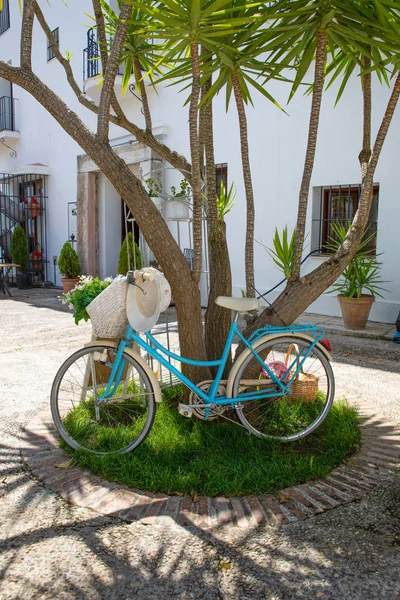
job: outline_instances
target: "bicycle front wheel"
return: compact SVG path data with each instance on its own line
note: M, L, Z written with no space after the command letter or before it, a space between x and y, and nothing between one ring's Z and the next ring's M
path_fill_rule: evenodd
M316 346L312 347L311 342L300 337L286 336L273 339L267 338L258 342L257 352L269 369L279 379L284 377L288 367L292 368L289 375L285 376L288 381L299 365L300 357L307 355L297 379L290 385L290 393L280 396L279 389L269 376L267 370L262 367L248 349L239 356L236 368L237 372L233 382L232 397L237 399L236 409L239 420L251 433L259 437L274 438L283 441L295 441L305 437L317 429L326 418L334 400L334 377L330 363L324 353ZM259 398L245 401L241 394L256 393Z
M60 368L54 380L51 392L51 409L54 422L61 436L70 447L77 450L84 450L98 454L125 453L137 448L147 436L152 426L156 411L155 394L150 380L144 368L131 356L124 352L121 364L122 372L119 385L112 389L105 399L101 398L107 387L116 357L117 349L106 344L101 346L89 346L78 351L69 357Z

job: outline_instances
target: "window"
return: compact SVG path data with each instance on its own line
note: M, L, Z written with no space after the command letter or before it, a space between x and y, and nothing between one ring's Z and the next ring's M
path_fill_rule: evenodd
M83 50L84 60L84 79L89 79L95 77L99 75L101 71L100 55L99 46L97 39L97 32L94 28L90 28L87 32L87 47Z
M227 192L228 182L228 167L227 163L219 163L221 164L216 164L216 187L218 197L220 194L220 187L222 181L223 183Z
M3 7L1 12L0 13L0 35L10 28L10 21L9 4L9 0L3 0Z
M49 39L47 41L47 62L51 61L51 60L56 57L51 46L51 43ZM59 46L59 29L58 27L52 31L52 36L58 48Z
M326 246L329 244L333 236L332 223L341 223L345 225L352 220L358 208L361 191L361 184L343 186L314 188L314 193L312 227L312 248L319 251L322 255L330 253ZM379 198L379 185L374 185L373 192L373 200L366 230L365 237L372 237L366 248L372 253L376 253L377 226Z

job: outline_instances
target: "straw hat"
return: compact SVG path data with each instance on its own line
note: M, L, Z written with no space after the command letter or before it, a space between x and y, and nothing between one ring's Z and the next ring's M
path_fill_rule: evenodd
M146 332L151 330L157 322L161 312L166 310L169 305L171 298L171 289L166 279L162 273L154 268L148 267L134 272L134 278L135 282L140 288L133 285L128 285L127 301L126 305L128 321L133 328L139 332Z

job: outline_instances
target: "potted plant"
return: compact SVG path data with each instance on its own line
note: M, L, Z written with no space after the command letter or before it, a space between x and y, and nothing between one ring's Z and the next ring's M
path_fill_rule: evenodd
M29 216L32 218L39 216L40 212L40 204L35 196L32 196L30 200L26 199L24 200L24 204L25 204L29 212Z
M134 241L132 232L129 232L127 236L123 242L120 250L118 266L118 274L122 275L126 275L129 270L137 269L141 269L142 265L142 259L140 250L138 246ZM129 245L129 260L128 260L128 243Z
M368 249L368 245L374 236L370 235L361 242L349 265L348 265L341 276L329 292L337 292L344 324L347 329L354 330L365 329L371 308L376 296L383 297L380 291L387 291L381 285L383 281L380 275L381 264L377 259L377 255L372 255ZM339 223L333 223L331 241L327 248L335 251L342 243L346 236L348 228Z
M10 248L11 250L12 262L20 266L17 267L17 285L18 289L28 289L31 285L31 275L26 272L29 261L29 256L28 241L25 235L24 229L20 226L16 226L12 235Z
M37 272L41 270L42 268L42 253L38 250L34 250L30 255L31 264L33 272Z
M71 290L78 283L81 272L78 255L72 246L71 241L66 241L61 250L58 261L58 265L61 275L65 275L61 279L63 287L65 293Z

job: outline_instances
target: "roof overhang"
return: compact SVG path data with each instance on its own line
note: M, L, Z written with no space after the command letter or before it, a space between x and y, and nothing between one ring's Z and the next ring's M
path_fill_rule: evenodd
M52 169L46 165L38 163L23 165L14 169L4 172L4 174L17 176L20 175L40 175L42 176L51 175Z

